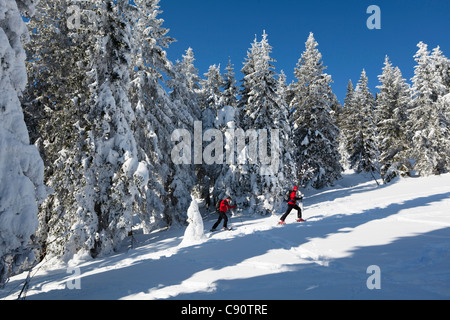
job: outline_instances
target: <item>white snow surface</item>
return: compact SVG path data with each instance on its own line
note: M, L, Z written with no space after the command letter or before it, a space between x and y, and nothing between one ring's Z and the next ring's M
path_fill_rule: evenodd
M292 212L283 227L277 226L279 216L258 217L236 216L229 218L234 230L207 234L190 245L186 242L181 246L186 229L173 229L135 236L138 243L133 249L124 249L115 255L95 260L72 260L66 265L57 265L50 261L44 261L33 269L26 299L234 299L286 299L290 300L311 299L450 299L450 174L421 178L404 178L387 185L379 186L369 178L346 171L335 187L319 190L302 190L305 195L303 217L308 220L303 223L295 223L296 213ZM0 292L0 299L16 299L28 273L23 273L12 278ZM369 290L366 283L372 274L366 271L374 265L379 267L380 289ZM213 214L203 220L205 230L209 230L217 217ZM197 215L196 204L192 204L188 214L192 220ZM80 286L73 287L76 280ZM199 224L191 223L189 228Z

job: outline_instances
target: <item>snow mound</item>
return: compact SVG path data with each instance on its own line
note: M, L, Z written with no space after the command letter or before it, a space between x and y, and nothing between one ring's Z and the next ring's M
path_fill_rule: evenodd
M180 244L180 247L183 247L198 244L205 240L203 220L199 210L198 204L195 198L191 203L187 213L188 219L189 224L184 234L183 240Z

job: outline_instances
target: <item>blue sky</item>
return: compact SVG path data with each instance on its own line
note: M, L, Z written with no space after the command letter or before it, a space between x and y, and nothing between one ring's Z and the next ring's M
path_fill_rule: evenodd
M313 32L323 56L323 62L334 81L332 87L339 100L343 102L349 78L355 86L364 67L367 72L371 89L375 93L379 75L383 66L385 55L389 55L393 64L401 69L404 77L409 82L413 75L415 62L413 56L417 50L417 42L422 41L428 44L430 50L439 45L446 56L450 58L450 0L444 0L320 0L311 1L295 0L228 0L224 1L212 0L161 0L160 5L163 12L159 17L165 20L164 27L171 29L169 35L178 40L167 50L169 58L173 61L180 58L188 46L193 48L196 60L195 64L202 78L210 65L220 64L223 73L230 57L235 69L237 81L241 79L240 71L248 50L256 35L260 41L264 29L268 35L269 42L273 48L272 57L277 60L275 64L277 74L281 69L287 74L289 84L294 78L294 69L304 49L309 32ZM369 30L365 24L370 15L365 12L370 5L379 5L381 12L381 30Z

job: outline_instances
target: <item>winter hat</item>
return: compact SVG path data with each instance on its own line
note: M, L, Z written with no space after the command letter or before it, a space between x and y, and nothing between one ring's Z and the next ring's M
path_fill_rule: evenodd
M298 186L294 186L293 190L296 191L298 190Z

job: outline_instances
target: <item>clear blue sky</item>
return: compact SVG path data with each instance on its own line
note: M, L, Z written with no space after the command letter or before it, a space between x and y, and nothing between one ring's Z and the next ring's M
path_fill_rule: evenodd
M446 56L450 58L450 0L311 0L307 1L299 0L228 0L224 1L212 0L161 0L160 5L163 12L159 17L165 20L164 27L171 29L169 35L178 40L167 50L169 58L173 61L180 58L188 46L193 48L196 60L195 64L202 78L210 65L221 64L223 73L230 57L235 69L237 81L242 78L240 72L248 50L256 35L260 41L264 29L268 35L273 49L272 57L277 60L275 64L277 74L281 69L287 74L289 84L294 78L293 71L304 49L309 32L313 32L323 56L323 61L334 81L333 90L341 102L345 98L347 83L350 78L355 86L364 67L369 77L369 84L374 94L377 90L378 80L377 76L381 73L385 55L389 55L393 64L400 67L404 77L409 81L413 75L415 62L413 56L417 50L417 42L422 41L428 44L430 50L439 45ZM381 30L369 30L365 24L370 15L365 12L370 5L378 5L381 10Z

